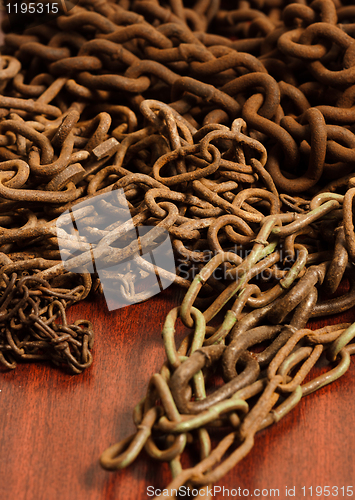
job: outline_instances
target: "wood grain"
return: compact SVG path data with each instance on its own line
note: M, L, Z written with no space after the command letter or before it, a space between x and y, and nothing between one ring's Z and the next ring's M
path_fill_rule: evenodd
M113 473L102 470L98 462L99 455L106 447L134 432L131 413L134 405L143 397L150 375L160 367L165 357L160 332L165 316L171 308L180 303L182 293L173 286L163 293L144 303L109 312L103 299L76 305L70 311L70 319L91 318L95 326L94 363L84 374L72 376L48 365L22 364L13 372L2 371L0 375L0 440L1 444L0 467L0 499L37 500L91 500L148 499L146 487L163 488L169 483L170 475L167 465L154 462L144 454L127 470ZM303 496L301 486L346 486L354 484L355 442L354 363L342 379L306 398L278 424L258 434L254 448L247 458L232 471L218 484L222 487L253 490L257 488L279 488L280 498L285 498L285 488L296 487L296 499L317 497ZM355 320L355 312L346 315L347 320ZM219 493L214 498L229 498ZM183 335L182 326L178 334Z

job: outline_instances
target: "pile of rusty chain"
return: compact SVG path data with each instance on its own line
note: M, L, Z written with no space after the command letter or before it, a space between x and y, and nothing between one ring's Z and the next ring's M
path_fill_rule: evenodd
M220 251L204 266L192 283L180 307L175 308L168 314L162 331L167 359L160 371L151 377L145 398L135 407L133 417L138 432L105 450L101 457L101 465L108 470L122 469L132 463L143 448L150 457L169 463L173 479L165 489L164 496L174 498L181 487L189 487L194 497L206 497L214 482L218 481L250 452L253 446L255 433L281 419L306 396L341 377L349 368L351 354L355 354L355 323L330 325L313 331L305 327L309 318L322 316L345 310L355 305L354 270L346 265L347 257L344 242L344 234L339 238L333 253L319 252L309 253L310 245L295 242L295 238L321 227L323 222L340 216L339 225L347 220L344 205L348 201L326 192L311 199L310 210L303 214L285 213L266 216L261 222L259 231L249 254L241 262L234 252ZM227 271L231 282L212 304L203 312L194 305L202 287L218 267L227 263L232 265ZM287 269L277 267L278 281L264 291L251 281L268 269L272 275L275 264L280 262L280 255L285 248L292 252L292 266ZM342 269L349 274L351 289L349 293L334 299L318 301L318 289L323 285L330 285L342 275ZM182 468L181 455L192 441L200 455L200 462L186 469ZM322 355L335 364L324 373L303 382ZM192 331L176 348L175 327L178 317ZM207 326L218 314L227 303L228 311L212 326ZM213 437L216 433L220 440L213 449Z
M58 249L58 218L78 203L123 188L135 225L154 225L169 231L178 262L176 282L188 290L181 307L169 313L163 332L168 362L152 377L146 398L134 410L138 433L106 451L101 461L106 468L121 468L131 463L143 447L152 457L170 462L173 478L172 489L188 482L198 489L217 481L252 449L255 432L282 418L304 396L341 376L349 366L355 331L351 325L342 324L312 332L305 328L309 318L341 312L355 306L355 240L353 217L355 138L353 131L355 120L355 7L330 0L286 4L281 0L259 0L221 3L217 0L144 0L109 2L98 0L85 0L46 24L31 26L19 33L11 33L11 20L3 23L7 32L0 62L0 171L2 311L0 361L11 367L17 358L49 357L59 364L66 362L76 372L91 362L92 329L88 323L67 326L63 308L100 287L96 276L67 271ZM108 268L130 256L131 249L115 246L122 233L119 227L103 229L103 240L109 242L102 262ZM194 467L182 471L180 457L190 437L196 435L202 461ZM323 352L338 366L306 383L302 382ZM176 349L173 327L178 316L192 331ZM318 295L336 293L343 276L350 282L350 290L336 299L318 299ZM216 428L226 436L211 451L210 434ZM91 212L82 214L89 231L96 231ZM213 391L218 375L225 382ZM260 342L264 350L254 352Z
M7 368L12 369L16 368L16 360L50 360L58 366L65 366L73 373L80 373L92 363L92 355L90 351L94 340L92 327L90 321L78 320L72 325L68 325L65 310L66 306L77 300L76 295L81 292L80 287L71 290L57 289L50 286L45 280L30 275L19 277L16 273L12 273L10 279L4 271L2 278L0 308L0 329L1 333L0 350L0 361ZM59 318L60 323L56 322Z

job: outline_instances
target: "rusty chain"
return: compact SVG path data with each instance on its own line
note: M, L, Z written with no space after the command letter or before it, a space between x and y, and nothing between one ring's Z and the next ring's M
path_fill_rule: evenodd
M290 3L279 0L224 1L214 0L120 0L115 3L96 0L85 0L45 24L28 26L20 33L12 32L11 16L4 21L5 41L0 58L0 279L0 362L13 369L17 360L49 359L77 374L92 362L93 329L84 319L68 326L64 308L101 288L97 274L85 268L91 260L90 251L82 252L84 242L71 240L65 224L58 229L58 219L81 202L80 217L87 235L98 237L96 257L104 271L132 256L142 272L149 271L146 262L137 257L120 221L120 203L103 205L101 209L117 214L117 224L97 226L98 215L92 201L99 195L124 190L134 225L157 226L146 238L153 244L162 227L169 232L176 259L176 283L187 290L183 303L169 313L162 331L167 359L160 372L151 377L145 398L134 409L137 433L105 451L100 462L107 469L127 467L143 448L153 458L169 462L173 478L168 490L187 484L201 490L221 478L252 449L256 432L280 420L304 397L343 375L349 367L355 329L351 324L338 324L313 331L307 328L308 319L342 312L355 306L355 239L353 218L355 139L355 7L339 0L318 0ZM180 456L192 442L200 451L200 462L183 471ZM64 264L57 241L65 234L78 254ZM334 364L327 373L304 381L321 355ZM121 276L114 285L131 300L140 293L129 279ZM190 332L177 348L174 333L178 317ZM336 298L323 299L337 291L343 277L349 289ZM216 428L225 435L213 449L211 442Z

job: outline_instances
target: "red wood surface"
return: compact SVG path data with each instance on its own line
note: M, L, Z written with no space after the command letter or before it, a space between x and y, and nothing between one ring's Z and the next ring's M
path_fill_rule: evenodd
M12 372L0 370L0 500L96 500L147 499L147 486L161 489L168 484L170 476L167 465L155 462L143 453L127 470L116 472L103 471L98 462L99 454L108 446L135 431L131 416L133 407L144 395L150 375L159 369L165 357L160 332L165 317L169 310L180 303L182 293L173 287L148 302L109 312L103 299L73 306L68 315L70 319L88 318L93 321L96 334L93 365L82 375L69 375L49 365L22 364ZM355 367L353 362L350 369L341 379L302 400L300 404L280 422L258 434L253 451L217 485L229 489L231 495L216 492L215 499L233 498L231 489L241 487L242 494L236 498L251 498L254 489L279 488L279 499L345 498L340 487L355 486L355 392L354 381ZM316 495L316 486L339 487L337 497L333 488L330 496ZM355 311L345 316L346 321L355 320ZM286 495L286 489L294 488L295 496ZM322 326L333 319L312 324ZM258 498L277 498L269 494ZM304 496L303 485L307 488Z
M147 485L162 488L168 484L170 474L167 465L155 462L143 453L139 459L125 471L109 472L102 470L98 462L99 454L108 446L134 432L131 409L144 395L149 376L160 367L165 357L160 331L166 314L171 308L180 303L181 291L173 287L144 303L109 312L103 299L73 306L69 314L71 320L83 317L93 320L96 334L93 365L82 375L69 375L48 365L22 364L13 372L1 370L0 379L0 499L53 500L93 500L147 499ZM255 488L279 488L281 499L292 498L285 495L285 488L295 487L295 498L325 498L327 496L303 495L302 486L354 486L355 440L354 363L348 372L338 381L305 398L295 409L276 425L257 434L255 446L247 458L219 482L220 487L249 489L251 494ZM215 498L234 498L226 493L216 494ZM346 316L355 320L355 312ZM183 328L179 327L179 336L183 336ZM344 498L340 489L338 498ZM236 498L251 498L244 495Z

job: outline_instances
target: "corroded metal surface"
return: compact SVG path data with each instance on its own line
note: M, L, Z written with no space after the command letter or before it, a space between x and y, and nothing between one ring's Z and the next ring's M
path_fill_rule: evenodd
M157 271L170 280L172 275L158 265L148 266L139 256L120 222L120 204L101 202L100 210L117 215L117 224L105 224L93 207L95 196L124 191L134 226L153 226L146 238L151 246L157 242L160 229L169 232L176 259L176 282L187 290L183 304L168 315L163 331L167 360L159 373L152 376L145 398L134 411L137 434L106 450L100 461L108 470L126 467L144 447L152 458L169 461L173 477L171 491L187 483L198 489L217 481L251 450L256 432L280 419L305 396L346 373L353 350L354 326L341 324L313 332L305 327L309 318L341 312L355 306L355 240L353 219L355 140L354 130L355 116L355 8L336 0L318 0L289 4L280 0L258 0L253 2L122 0L116 3L85 0L46 24L27 27L21 34L11 32L10 23L3 22L6 33L0 72L0 250L3 297L0 315L0 360L11 369L17 359L50 358L79 372L91 363L92 330L90 324L66 325L64 307L101 288L97 274L77 270L91 259L89 250L80 254L84 240L72 238L57 221L77 206L86 234L99 239L97 258L103 271L132 257L142 273ZM187 444L195 439L200 451L200 463L182 471L180 457ZM336 363L327 373L304 384L304 380L321 355ZM135 287L131 272L111 284L131 297L145 297ZM57 243L64 233L77 256L63 264ZM178 317L191 332L179 347L175 345L174 326ZM348 291L334 299L323 297L336 292L343 278L351 283ZM212 451L210 436L216 428L225 435ZM211 381L221 376L217 390Z

